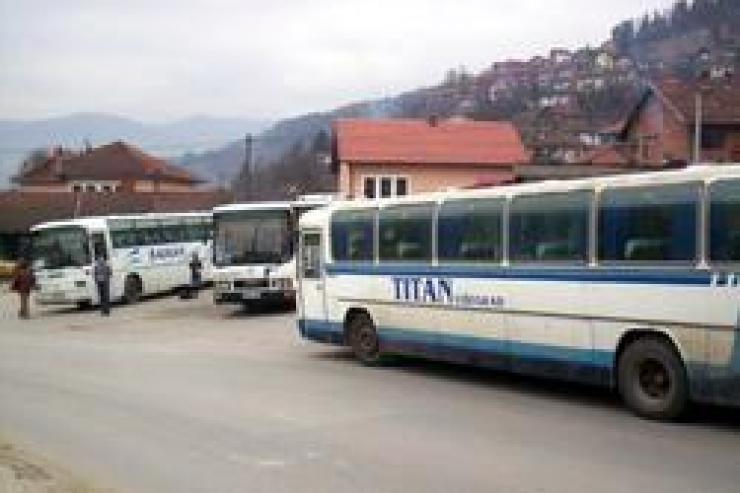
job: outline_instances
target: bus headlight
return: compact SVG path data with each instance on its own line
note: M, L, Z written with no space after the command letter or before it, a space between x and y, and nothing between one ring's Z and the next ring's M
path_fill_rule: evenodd
M272 286L277 289L286 290L293 290L293 284L291 278L275 278L272 282Z

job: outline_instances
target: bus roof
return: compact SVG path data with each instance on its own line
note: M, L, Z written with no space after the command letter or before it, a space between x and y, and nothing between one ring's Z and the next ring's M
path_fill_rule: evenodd
M159 219L185 217L209 217L213 214L210 212L188 212L158 213L155 212L151 213L129 214L119 214L103 216L95 216L75 218L51 221L40 223L30 228L31 231L60 227L79 226L87 228L105 228L107 220L112 219L154 220Z
M291 202L287 201L273 201L271 202L251 202L230 204L214 207L213 212L216 213L222 213L237 212L255 210L291 210Z
M709 182L714 180L731 178L740 179L740 164L728 164L694 165L676 170L646 171L624 174L564 180L548 180L536 182L473 189L453 190L413 195L403 197L379 199L359 199L330 202L325 208L310 211L303 216L300 223L302 227L319 227L332 211L340 209L367 208L381 208L398 204L410 204L424 202L442 202L449 199L510 197L527 194L551 192L567 192L581 189L664 184L692 181Z

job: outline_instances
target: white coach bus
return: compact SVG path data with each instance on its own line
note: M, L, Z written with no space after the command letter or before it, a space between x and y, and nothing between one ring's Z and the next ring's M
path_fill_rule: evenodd
M614 386L634 413L659 420L679 417L690 400L740 405L740 165L694 166L680 170L565 181L553 181L385 200L342 202L306 214L300 223L299 330L303 338L350 346L358 359L367 364L378 363L385 354L413 355Z
M102 255L108 260L112 269L110 300L121 300L131 303L137 301L142 295L164 292L187 285L190 281L189 262L195 252L203 264L203 279L208 280L211 274L211 239L212 219L210 213L150 213L152 214L93 217L43 223L32 227L33 261L38 287L35 297L40 304L76 304L80 306L98 303L98 297L92 273L95 256Z
M241 203L214 207L214 287L213 294L215 303L237 303L247 306L264 303L291 305L295 304L295 242L298 218L306 211L325 205L331 200L327 195L306 195L294 201Z

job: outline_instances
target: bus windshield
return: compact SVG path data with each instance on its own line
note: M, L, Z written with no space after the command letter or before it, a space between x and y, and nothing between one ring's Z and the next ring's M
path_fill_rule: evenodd
M292 237L290 229L290 213L286 210L254 210L219 214L215 216L214 264L221 266L251 264L284 263L290 260L292 253Z
M39 230L33 233L33 255L35 266L42 269L53 269L67 267L82 267L91 263L91 259L88 238L85 230L80 227L70 226L66 227L52 228Z

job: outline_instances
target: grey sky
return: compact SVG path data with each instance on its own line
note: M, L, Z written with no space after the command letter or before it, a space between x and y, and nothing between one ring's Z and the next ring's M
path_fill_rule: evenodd
M441 80L446 69L462 64L475 72L497 60L543 53L553 46L574 47L602 42L616 22L651 10L668 8L670 0L177 0L0 0L0 117L33 118L82 111L108 112L152 121L163 120L199 113L272 119L313 110L321 110L358 99L385 96Z

